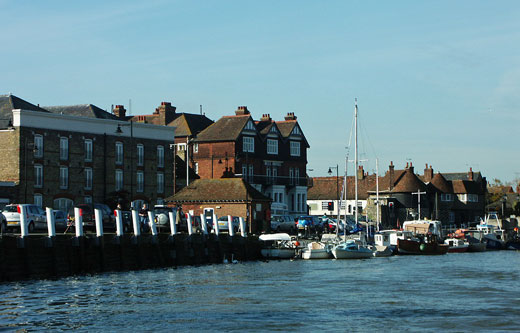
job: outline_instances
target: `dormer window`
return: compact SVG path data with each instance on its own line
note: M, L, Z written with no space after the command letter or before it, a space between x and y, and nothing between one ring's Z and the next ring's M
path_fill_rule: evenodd
M295 126L291 134L300 135L301 135L301 132L298 126Z
M249 120L246 125L245 128L247 130L251 130L255 131L256 129L252 121L250 120Z

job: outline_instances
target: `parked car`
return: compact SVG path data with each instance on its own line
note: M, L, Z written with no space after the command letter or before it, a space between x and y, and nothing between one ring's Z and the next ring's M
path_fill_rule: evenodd
M218 218L219 233L220 232L228 232L229 230L229 225L228 216L223 216ZM232 224L233 230L235 233L239 232L240 228L240 224L239 217L233 216L232 217Z
M95 209L100 209L102 213L103 230L115 230L115 217L113 212L108 206L104 204L97 203L93 205L89 204L79 204L74 206L69 209L68 216L68 227L75 227L75 215L74 208L80 208L80 213L82 217L83 221L83 227L90 229L95 229Z
M47 228L47 224L46 215L45 211L39 206L32 204L10 204L5 206L2 213L5 217L7 224L7 229L12 229L20 228L20 215L21 209L25 209L28 226L29 233L33 232L38 229L41 230Z
M156 226L159 229L165 229L169 230L170 226L169 219L169 213L172 212L177 213L172 210L172 208L164 205L156 205L153 211L155 216L155 220Z
M316 216L300 216L298 219L297 223L298 233L309 233L322 232L323 230L318 217Z
M293 216L289 215L274 215L276 216L272 216L271 223L271 230L277 232L286 232L292 234L294 234L296 230L296 226L295 221Z
M0 214L0 233L4 233L7 232L7 222L5 217L1 211Z
M65 230L67 227L68 220L66 212L59 210L53 210L54 219L55 223L55 229L58 230Z

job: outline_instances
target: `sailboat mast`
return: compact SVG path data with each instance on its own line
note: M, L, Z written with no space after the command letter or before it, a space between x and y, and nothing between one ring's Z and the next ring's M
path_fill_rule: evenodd
M355 100L355 123L354 127L355 149L355 173L354 171L355 177L355 219L356 225L357 227L358 219L358 153L357 148L358 148L357 127L358 108L357 105L357 97Z
M377 231L379 232L380 217L379 206L380 208L379 199L379 183L378 178L379 180L378 173L378 160L376 157L376 215Z

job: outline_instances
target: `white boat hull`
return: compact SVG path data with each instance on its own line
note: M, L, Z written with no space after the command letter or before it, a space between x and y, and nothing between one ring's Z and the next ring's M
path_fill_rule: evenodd
M294 258L296 253L295 249L287 248L267 248L265 249L261 249L261 255L266 258L270 258L289 259Z
M331 258L330 252L325 249L304 249L302 253L302 258L305 259L327 259Z

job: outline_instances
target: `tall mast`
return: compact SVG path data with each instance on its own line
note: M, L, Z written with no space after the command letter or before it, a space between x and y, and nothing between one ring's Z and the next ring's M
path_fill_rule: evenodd
M379 231L379 227L380 221L379 222L380 217L379 212L379 190L378 171L378 160L376 157L376 215L377 231Z
M358 219L358 153L357 148L358 148L357 127L357 118L358 112L357 101L357 97L355 100L355 126L354 130L355 142L355 173L354 171L355 177L355 219L356 225L357 227Z

